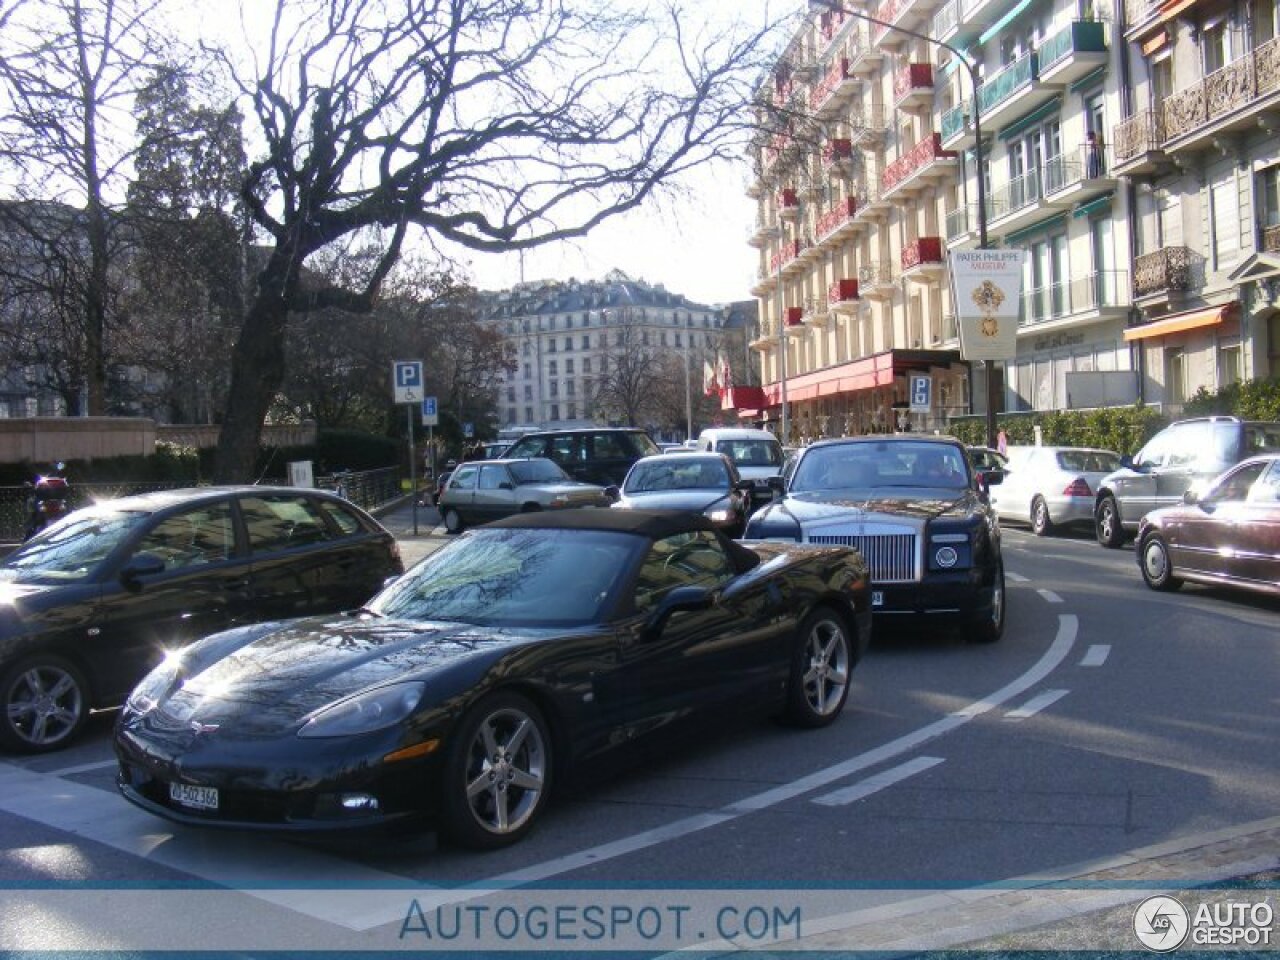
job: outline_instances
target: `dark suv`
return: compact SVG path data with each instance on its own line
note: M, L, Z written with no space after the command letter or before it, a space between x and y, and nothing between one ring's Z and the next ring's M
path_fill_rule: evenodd
M633 428L587 428L525 434L510 447L503 456L508 459L540 457L552 460L576 480L607 487L621 485L631 465L643 457L662 452L646 432Z
M1150 511L1182 502L1183 494L1194 486L1209 480L1248 457L1261 452L1280 450L1280 423L1244 421L1233 417L1203 417L1176 422L1158 433L1131 459L1124 457L1122 469L1105 476L1096 493L1094 513L1096 537L1103 546L1119 548L1128 536L1136 533L1141 518Z

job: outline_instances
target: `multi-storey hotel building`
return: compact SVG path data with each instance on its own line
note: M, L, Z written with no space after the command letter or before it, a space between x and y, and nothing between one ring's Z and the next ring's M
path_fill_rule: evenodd
M961 360L945 265L947 251L974 248L978 235L978 176L984 179L989 244L1028 250L1016 357L998 368L997 403L1006 410L1040 410L1144 402L1166 403L1174 414L1190 391L1276 370L1270 296L1280 281L1280 225L1276 138L1267 123L1280 89L1280 56L1269 53L1276 30L1274 1L1198 10L1197 0L1167 0L1150 8L1105 0L886 0L877 6L817 1L758 97L766 132L758 140L750 193L757 198L759 334L751 346L761 354L765 389L739 406L740 415L777 424L785 384L793 439L910 427L929 429L956 415L985 409L985 369ZM935 404L929 415L907 414L907 377L916 370L933 374ZM964 51L978 79L945 47L892 28L912 31ZM889 27L857 18L863 12Z

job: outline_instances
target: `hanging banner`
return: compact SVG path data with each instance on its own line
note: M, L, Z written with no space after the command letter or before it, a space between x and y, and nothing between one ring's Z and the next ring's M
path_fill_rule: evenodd
M951 290L959 331L962 357L967 360L989 360L1012 359L1016 354L1016 338L1022 298L1023 270L1026 251L1019 249L957 251L949 253Z

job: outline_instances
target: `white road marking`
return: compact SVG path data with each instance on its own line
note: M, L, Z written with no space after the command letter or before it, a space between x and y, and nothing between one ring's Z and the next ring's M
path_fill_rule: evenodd
M1047 602L1054 604L1060 604L1064 602L1062 597L1051 590L1045 589L1038 589L1037 593L1041 595Z
M45 772L47 776L58 777L64 777L97 770L117 767L117 760L113 759L80 764Z
M1081 660L1079 665L1083 667L1096 667L1101 666L1106 662L1112 646L1108 644L1094 644L1089 647L1085 655Z
M1059 689L1046 691L1029 700L1022 706L1006 714L1004 720L1009 721L1019 721L1033 716L1054 703L1067 694L1068 690Z
M1031 578L1011 571L1006 570L1005 577L1012 582L1023 583L1030 582Z
M104 791L0 762L0 810L89 839L315 918L360 931L404 920L404 905L391 896L353 896L359 888L413 888L424 909L474 899L488 891L540 881L605 862L772 807L909 752L1020 696L1047 677L1070 653L1078 633L1078 617L1061 613L1055 639L1038 661L1018 677L985 698L892 741L791 782L745 798L721 808L495 876L474 881L468 890L440 890L435 899L420 892L424 884L348 861L250 834L188 830L173 832L154 817L119 800L115 813L104 815ZM257 883L270 889L253 889Z
M943 762L943 758L933 757L919 757L898 766L874 775L858 783L815 798L812 802L827 806L846 805L869 796L881 790L894 785L914 775L925 771Z

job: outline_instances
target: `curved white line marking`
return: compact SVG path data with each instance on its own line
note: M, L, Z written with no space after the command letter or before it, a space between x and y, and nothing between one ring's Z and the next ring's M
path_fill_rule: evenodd
M1020 583L1030 582L1030 578L1018 573L1006 570L1006 578L1010 581Z
M917 757L900 765L873 775L854 784L814 798L812 802L827 806L846 805L867 797L944 762L944 758L934 757Z
M1070 692L1064 689L1046 691L1034 697L1018 708L1007 713L1004 719L1008 721L1019 721L1033 716L1054 703Z
M1053 591L1046 589L1038 589L1037 593L1041 595L1046 601L1052 604L1060 604L1064 602L1062 597Z
M925 743L952 731L1023 693L1041 681L1060 665L1070 652L1078 632L1078 617L1062 613L1054 641L1038 662L1020 676L987 697L921 728L871 750L820 770L794 781L748 797L715 811L696 815L564 856L475 882L477 886L492 888L535 882L599 863L697 832L779 804L911 751Z

